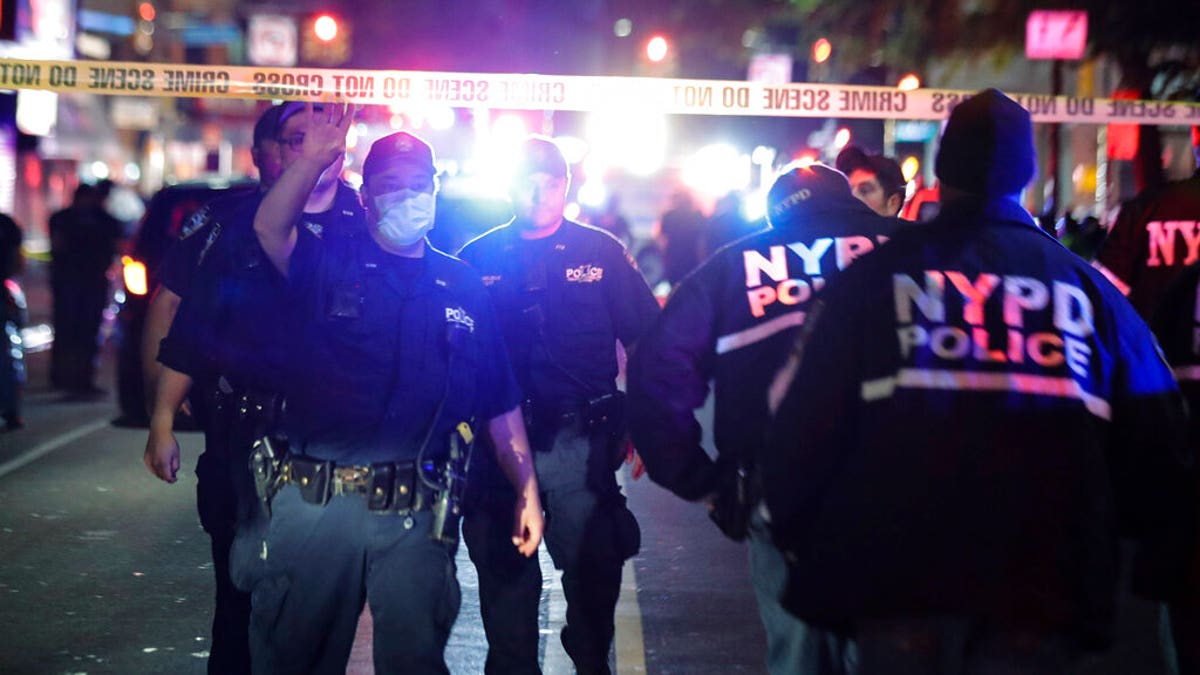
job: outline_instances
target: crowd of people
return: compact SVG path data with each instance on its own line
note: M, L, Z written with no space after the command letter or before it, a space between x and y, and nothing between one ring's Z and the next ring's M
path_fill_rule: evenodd
M769 190L764 228L742 221L736 201L721 204L710 220L682 193L662 218L664 274L675 290L661 309L626 249L629 229L613 202L591 227L565 218L571 168L553 140L535 135L521 143L509 192L515 217L450 255L429 245L439 185L434 148L403 131L376 140L365 157L359 194L339 180L353 108L291 102L266 109L254 132L260 189L205 206L167 260L148 321L147 352L158 360L145 465L159 479L176 482L182 456L171 423L187 399L206 431L197 504L212 545L218 587L209 673L344 673L363 606L373 614L376 673L447 673L444 652L460 604L455 557L460 530L479 579L488 673L538 673L538 605L543 582L534 554L543 539L561 578L568 609L560 638L578 673L608 673L622 565L640 550L640 530L614 477L623 463L643 464L652 480L686 500L703 502L724 535L746 542L772 673L1060 673L1112 643L1122 577L1163 608L1164 654L1178 673L1200 673L1200 560L1196 543L1200 507L1193 453L1200 431L1184 400L1199 406L1194 234L1179 224L1200 212L1196 181L1142 197L1123 214L1103 254L1110 277L1131 286L1130 302L1107 277L1042 232L1018 199L1036 173L1031 117L996 89L960 102L949 117L937 157L940 212L927 223L900 219L906 184L895 161L851 148L834 163L785 168ZM713 389L716 458L705 452L696 415ZM620 352L629 353L626 393L617 388ZM1126 571L1120 554L1127 541L1135 552Z

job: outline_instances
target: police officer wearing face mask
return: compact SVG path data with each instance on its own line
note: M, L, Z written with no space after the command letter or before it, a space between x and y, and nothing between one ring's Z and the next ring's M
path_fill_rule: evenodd
M579 673L607 673L623 561L638 551L639 531L614 478L621 459L624 401L615 384L617 340L629 349L657 316L658 304L619 241L606 232L563 218L569 179L568 166L559 148L549 139L533 136L520 146L518 169L510 192L516 218L467 244L460 255L478 270L496 302L508 350L526 399L524 406L548 528L545 541L557 568L562 569L567 611L561 641ZM538 673L538 608L543 579L536 560L519 558L506 544L505 516L514 497L495 477L495 469L482 462L472 469L472 489L477 499L464 520L464 537L479 574L481 611L489 643L487 673Z
M344 673L363 603L369 601L373 619L375 673L447 673L443 651L460 605L454 559L464 454L476 429L487 432L496 461L519 496L508 515L507 543L516 555L533 555L541 539L542 512L518 404L520 398L485 290L469 267L429 246L424 237L433 224L433 197L437 187L431 147L404 131L374 142L364 163L362 197L367 213L367 232L314 245L296 235L296 223L306 196L329 161L344 151L351 112L336 106L330 113L307 114L300 158L285 171L256 214L255 231L269 259L289 277L303 321L296 341L302 366L287 385L287 434L291 446L276 481L266 483L271 522L262 549L266 570L253 590L252 647L256 673Z

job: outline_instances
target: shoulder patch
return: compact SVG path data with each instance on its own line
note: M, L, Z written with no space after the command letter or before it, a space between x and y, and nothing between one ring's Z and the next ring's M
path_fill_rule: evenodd
M212 212L210 203L206 203L199 209L186 221L181 229L179 239L185 239L191 236L197 232L206 228L212 221Z

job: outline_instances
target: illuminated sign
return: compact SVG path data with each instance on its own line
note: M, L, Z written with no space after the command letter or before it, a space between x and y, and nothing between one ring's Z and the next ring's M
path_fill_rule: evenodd
M1030 59L1056 59L1077 60L1083 57L1087 43L1088 21L1086 11L1062 10L1037 10L1030 13L1026 28L1026 57Z

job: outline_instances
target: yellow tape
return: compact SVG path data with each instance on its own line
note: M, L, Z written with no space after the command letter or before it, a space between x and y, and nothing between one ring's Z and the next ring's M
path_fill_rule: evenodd
M341 100L361 104L402 104L509 109L587 111L610 110L712 115L923 120L940 120L971 91L924 89L906 92L887 87L798 83L782 85L737 81L623 77L492 74L413 71L287 68L86 61L45 61L0 59L0 88L138 96L318 100ZM1010 94L1030 111L1034 121L1098 124L1200 125L1200 103L1139 101L1026 94Z

